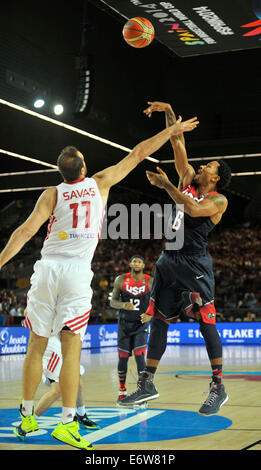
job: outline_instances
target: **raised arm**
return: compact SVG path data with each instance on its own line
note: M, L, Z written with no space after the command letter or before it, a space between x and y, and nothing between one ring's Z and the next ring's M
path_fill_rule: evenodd
M144 110L143 112L150 118L153 112L165 112L166 127L170 127L172 125L177 121L175 113L172 108L170 104L164 102L160 102L158 101L152 102L148 101L149 107ZM184 145L185 145L185 140L184 135L182 132L181 134L174 136L170 138L170 140L173 145L176 141L181 140Z
M110 301L110 305L112 308L119 309L130 310L134 310L134 306L135 305L130 302L122 302L120 299L120 293L122 289L124 280L124 275L120 275L115 279L113 289L112 296Z
M37 202L34 209L30 215L25 222L18 227L12 234L7 244L0 254L0 269L12 258L21 250L25 243L29 241L38 231L45 221L46 222L52 213L54 207L56 202L56 188L49 188L42 193Z
M181 116L175 124L167 128L150 138L143 141L136 146L134 148L126 157L117 164L109 167L104 170L97 173L93 176L97 183L104 202L107 200L108 194L111 187L122 180L140 163L147 157L154 153L166 143L172 136L177 135L183 132L188 132L193 130L198 124L197 118L195 117L186 121L182 122Z
M202 201L198 202L188 196L183 194L180 190L173 185L168 178L165 172L158 167L157 166L158 173L146 171L147 177L151 184L156 186L167 191L169 195L176 204L184 205L184 212L193 217L210 217L213 223L218 223L221 218L223 213L226 211L228 203L226 197L221 194L212 194L207 197Z
M187 184L191 183L195 174L195 170L188 162L187 152L186 152L184 135L182 132L181 134L173 136L170 139L174 154L174 162L176 170L179 176L179 190ZM172 108L170 104L162 102L154 101L156 102L148 102L149 106L144 112L150 118L153 112L165 112L165 118L167 127L171 126L177 121L175 113Z

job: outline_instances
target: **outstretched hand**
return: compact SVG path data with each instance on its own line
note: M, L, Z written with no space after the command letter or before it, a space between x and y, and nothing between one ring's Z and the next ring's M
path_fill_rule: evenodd
M148 104L151 105L143 111L144 113L145 114L150 118L153 112L165 112L169 110L171 110L171 106L167 103L157 101L153 102L149 102L148 100Z
M173 129L173 135L178 135L185 132L189 132L195 129L199 123L196 116L183 122L182 123L182 118L180 115L179 117L175 124L170 127Z
M156 186L161 189L165 187L166 183L170 181L169 180L165 172L158 167L156 168L158 172L159 173L150 172L152 171L146 171L146 175L148 179L151 184Z

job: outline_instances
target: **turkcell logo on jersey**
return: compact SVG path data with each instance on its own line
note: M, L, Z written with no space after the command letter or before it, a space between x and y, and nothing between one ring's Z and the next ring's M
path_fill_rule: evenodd
M29 329L20 327L12 327L8 328L0 328L0 355L9 354L19 354L26 353L29 336Z
M74 239L92 239L96 237L96 234L94 233L81 233L77 232L72 233L68 233L65 231L60 231L58 234L58 238L61 240Z
M113 444L136 443L177 439L203 435L220 431L231 426L232 421L222 416L211 416L207 418L194 411L173 410L161 409L140 409L113 407L88 407L87 410L88 417L99 425L101 429L94 431L87 431L86 428L81 427L79 431L82 437L93 444L95 450L95 443L108 445ZM51 408L43 415L37 419L39 430L33 433L28 434L22 444L23 448L26 449L26 444L35 445L57 445L57 441L51 437L52 431L61 420L61 408ZM0 409L0 442L6 444L6 450L10 444L18 444L22 442L14 435L13 430L21 421L19 414L18 409ZM66 445L60 442L59 445Z

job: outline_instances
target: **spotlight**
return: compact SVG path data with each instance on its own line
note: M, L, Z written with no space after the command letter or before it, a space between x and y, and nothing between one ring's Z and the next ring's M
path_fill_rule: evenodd
M39 98L35 100L34 103L34 107L37 108L41 108L45 105L45 101L41 98Z
M63 105L59 104L56 104L54 107L54 113L57 115L61 115L63 113L64 109Z

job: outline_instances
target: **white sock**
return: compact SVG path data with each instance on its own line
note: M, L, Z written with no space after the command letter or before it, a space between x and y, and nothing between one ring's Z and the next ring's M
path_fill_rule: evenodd
M62 423L65 424L66 424L73 421L75 414L75 408L62 407Z
M33 400L22 400L22 412L23 416L25 416L32 415L33 411Z
M85 406L80 406L82 407L77 407L76 410L77 414L81 416L83 416L87 413L86 412Z

